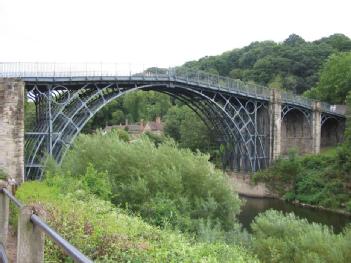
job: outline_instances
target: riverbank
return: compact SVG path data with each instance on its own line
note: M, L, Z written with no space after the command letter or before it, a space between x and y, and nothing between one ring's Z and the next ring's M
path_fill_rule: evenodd
M232 184L233 189L241 196L252 198L269 198L278 199L283 201L294 205L300 207L304 207L313 209L326 211L343 215L351 217L351 213L345 210L341 209L336 209L324 207L323 206L313 205L296 201L289 202L284 200L278 195L270 191L264 183L256 183L258 184L253 183L250 177L250 174L245 173L231 172L227 172L228 175Z
M252 182L249 174L245 173L231 172L226 173L229 177L234 191L241 195L249 197L264 198L278 198L280 197L270 191L269 190L264 183L260 183L256 184Z

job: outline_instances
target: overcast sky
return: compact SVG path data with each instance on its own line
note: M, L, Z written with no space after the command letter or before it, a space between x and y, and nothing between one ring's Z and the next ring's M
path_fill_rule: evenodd
M0 61L92 62L117 62L161 66L173 66L208 55L216 55L228 50L245 46L253 41L272 40L280 42L287 38L289 34L295 33L307 40L314 40L335 33L343 33L351 38L351 0L215 0L211 1L203 0L59 0L0 0Z

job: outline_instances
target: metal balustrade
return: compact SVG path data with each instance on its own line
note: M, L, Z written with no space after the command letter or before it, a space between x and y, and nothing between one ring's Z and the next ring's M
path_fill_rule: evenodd
M246 83L240 80L207 73L205 72L179 67L169 68L161 68L153 67L146 69L141 65L133 65L125 63L57 63L4 62L0 64L0 78L50 78L54 79L65 78L95 78L99 77L102 79L107 78L139 80L168 80L184 82L192 85L205 86L231 93L236 93L244 96L253 97L264 100L269 100L271 93L271 89L263 86L251 83ZM286 103L310 109L315 101L286 91L280 91L283 103ZM323 102L321 105L321 110L328 113L344 115L331 105Z
M43 235L44 233L68 255L76 262L81 263L93 263L88 257L83 254L76 248L63 238L55 231L51 228L37 215L32 212L33 211L32 207L23 205L18 199L16 199L6 187L0 189L0 262L8 263L8 259L5 251L8 228L9 214L9 200L19 209L19 213L17 235L17 262L43 262L44 248L44 240ZM26 255L26 260L24 260L22 255Z

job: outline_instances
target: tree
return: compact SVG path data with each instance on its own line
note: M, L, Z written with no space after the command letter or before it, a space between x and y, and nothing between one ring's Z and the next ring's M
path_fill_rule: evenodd
M194 151L199 150L202 152L209 152L209 147L213 141L211 134L208 128L199 117L188 106L174 105L168 112L166 116L165 127L165 134L171 137L177 141L182 148L189 148Z
M351 48L351 40L346 36L342 34L334 34L328 37L324 38L323 38L318 41L315 42L320 43L325 43L331 46L335 49L339 51L349 51Z
M331 103L337 104L341 104L345 103L346 96L350 92L351 88L351 52L346 53L342 53L336 54L331 56L323 66L320 72L320 78L319 82L316 87L309 91L305 92L305 95L311 98L318 99L323 101L327 101Z
M305 43L305 40L301 37L300 36L295 34L291 34L284 42L284 44L290 45L293 46L303 44Z

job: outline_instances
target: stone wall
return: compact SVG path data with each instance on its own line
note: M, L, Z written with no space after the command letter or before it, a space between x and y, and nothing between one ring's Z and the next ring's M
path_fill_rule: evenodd
M287 113L283 120L281 124L281 154L286 155L289 150L293 148L297 149L301 153L313 153L313 144L312 129L311 125L303 113L297 110L292 110Z
M17 183L21 183L24 178L24 82L11 79L0 79L0 167L11 179L15 179Z

